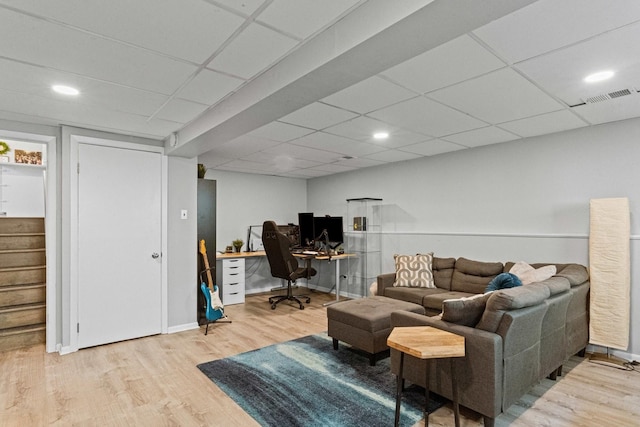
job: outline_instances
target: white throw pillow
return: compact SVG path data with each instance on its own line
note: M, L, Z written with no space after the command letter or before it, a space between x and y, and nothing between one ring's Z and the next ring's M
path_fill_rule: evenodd
M556 269L555 265L544 266L537 269L522 261L520 261L515 263L509 272L517 276L521 281L524 286L531 283L543 281L551 277L556 273Z

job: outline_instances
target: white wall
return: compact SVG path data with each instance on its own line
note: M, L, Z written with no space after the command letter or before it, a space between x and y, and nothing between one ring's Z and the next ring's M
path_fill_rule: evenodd
M307 185L305 180L270 176L208 170L204 179L216 180L216 233L216 251L223 251L234 239L239 238L246 242L242 250L247 250L247 234L250 225L261 225L266 220L273 220L278 224L297 223L297 212L305 212L307 208ZM245 283L247 293L263 292L279 285L279 281L271 277L266 257L245 258L247 276Z
M636 166L640 155L640 118L549 135L472 149L309 180L308 187L308 210L320 211L326 206L335 215L346 215L346 199L357 197L383 197L383 271L393 271L392 254L397 253L414 253L420 251L433 251L440 256L466 257L481 260L588 263L589 200L593 198L629 197L631 210L632 306L630 353L640 355L640 260L635 256L640 248L640 169Z

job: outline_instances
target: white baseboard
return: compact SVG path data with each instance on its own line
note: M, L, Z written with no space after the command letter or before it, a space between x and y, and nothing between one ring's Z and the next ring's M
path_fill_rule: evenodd
M76 349L72 349L71 347L67 346L61 346L59 352L60 355L64 355L76 352L78 350Z
M200 328L197 322L196 322L185 324L173 326L168 327L167 332L167 334L171 334Z
M609 349L609 354L628 361L640 361L640 355L614 349ZM595 345L589 344L585 350L589 353L607 353L606 347Z

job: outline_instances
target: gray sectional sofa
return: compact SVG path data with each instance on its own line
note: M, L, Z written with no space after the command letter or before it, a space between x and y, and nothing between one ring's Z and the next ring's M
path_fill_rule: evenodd
M587 268L577 264L555 264L557 273L546 280L508 289L503 289L471 299L459 299L483 293L488 283L498 274L509 271L514 264L481 262L462 258L435 258L433 262L433 272L436 288L421 288L393 287L395 273L379 275L377 283L377 294L422 305L428 315L406 312L392 312L391 327L416 326L431 326L465 336L466 357L455 360L458 383L460 404L481 414L487 427L494 425L494 420L544 377L555 379L561 372L563 363L573 355L584 351L588 342L588 315L589 285ZM430 364L430 390L447 398L452 398L449 362L438 361ZM410 382L424 386L425 362L407 355L403 375ZM398 374L399 352L391 350L392 372ZM532 264L537 268L550 264Z

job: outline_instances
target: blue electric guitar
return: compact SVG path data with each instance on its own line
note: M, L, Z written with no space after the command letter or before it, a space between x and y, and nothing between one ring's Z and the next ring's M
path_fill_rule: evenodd
M228 318L224 313L223 304L219 296L218 287L213 282L204 240L200 240L200 252L203 258L203 261L207 278L208 286L203 281L200 286L206 301L205 315L208 321L205 336L208 332L208 328L209 324L223 318Z

